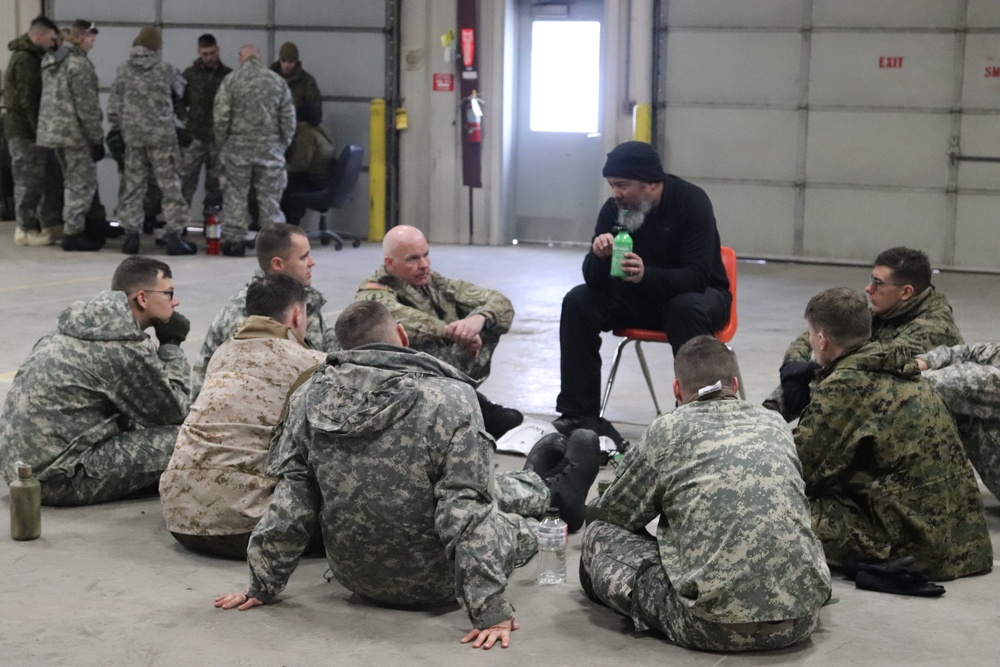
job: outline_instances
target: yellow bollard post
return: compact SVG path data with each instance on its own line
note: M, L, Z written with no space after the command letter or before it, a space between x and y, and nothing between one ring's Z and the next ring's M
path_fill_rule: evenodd
M369 200L369 227L368 240L374 242L381 241L384 237L386 228L386 101L380 97L372 100L370 107L370 125Z
M650 104L636 104L633 110L633 140L651 143L652 137L652 108Z

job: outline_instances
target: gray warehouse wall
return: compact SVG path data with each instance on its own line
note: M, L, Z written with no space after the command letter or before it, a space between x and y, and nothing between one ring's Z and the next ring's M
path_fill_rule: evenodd
M668 0L661 17L661 143L670 169L703 185L713 199L724 240L743 254L869 262L882 249L901 243L926 250L935 265L1000 270L996 239L1000 221L1000 161L970 161L968 157L1000 158L1000 7L994 0L763 0L735 3L724 0Z

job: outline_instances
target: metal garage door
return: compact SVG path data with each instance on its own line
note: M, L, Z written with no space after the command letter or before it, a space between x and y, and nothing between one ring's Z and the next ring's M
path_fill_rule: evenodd
M269 64L277 59L277 50L285 40L297 43L304 68L316 78L323 97L323 124L333 133L338 149L355 142L365 147L365 165L369 155L369 107L372 97L395 98L393 25L398 0L377 3L370 0L240 0L236 2L207 2L203 0L47 0L47 13L63 26L79 17L98 22L100 33L91 55L100 80L102 107L106 109L107 95L118 65L123 62L141 25L155 24L163 29L163 59L183 70L196 58L196 40L201 33L212 32L219 41L223 63L235 68L238 64L237 52L244 43L256 44ZM332 213L331 226L366 235L368 223L368 179L361 178L349 207ZM116 199L118 176L113 161L104 160L99 168L102 199L112 207Z
M724 240L743 254L868 262L885 247L904 243L924 250L938 266L1000 269L995 240L1000 222L1000 161L972 161L968 157L1000 157L1000 22L1000 3L983 0L763 0L737 4L724 0L672 0L661 7L660 142L671 170L704 186L714 201Z

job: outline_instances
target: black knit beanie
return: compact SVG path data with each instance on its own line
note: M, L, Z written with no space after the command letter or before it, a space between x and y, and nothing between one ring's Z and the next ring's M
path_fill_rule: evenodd
M607 156L607 160L603 170L603 177L608 178L619 178L632 179L644 182L663 182L666 177L658 153L650 144L638 141L629 141L616 146Z

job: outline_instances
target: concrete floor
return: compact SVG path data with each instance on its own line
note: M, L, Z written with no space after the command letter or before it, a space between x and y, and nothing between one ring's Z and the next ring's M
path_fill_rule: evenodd
M406 612L376 608L358 601L338 585L324 582L325 561L304 560L277 605L244 612L214 610L212 597L245 586L246 565L186 553L165 530L155 497L86 508L43 509L43 538L20 544L0 535L3 623L0 632L0 665L439 665L540 664L569 665L632 664L997 665L1000 652L1000 573L948 583L945 597L931 601L857 591L851 582L834 581L836 604L825 609L813 639L791 650L755 655L704 654L674 647L651 633L634 634L624 619L587 601L577 583L580 535L571 536L567 586L536 588L532 563L512 575L508 590L521 626L508 650L474 651L457 643L469 626L464 611ZM580 280L581 248L495 247L433 247L434 269L503 290L518 308L514 328L497 351L493 374L482 389L492 399L550 420L558 388L558 315L561 296ZM56 248L15 248L12 223L0 223L0 400L5 396L17 367L67 304L105 289L119 260L118 241L97 254L67 254ZM864 285L868 268L740 262L739 331L734 340L750 401L760 402L777 380L776 370L786 343L803 329L801 313L809 296L830 285ZM170 259L182 312L193 321L192 335L183 347L192 359L214 312L252 275L256 260L200 256ZM996 339L1000 276L941 274L934 280L954 304L958 323L969 343ZM333 317L351 300L355 288L381 261L380 247L368 243L357 249L315 248L314 285L327 296L327 313ZM655 414L632 351L628 352L606 415L635 441ZM663 405L670 406L670 350L650 344L647 354L657 371L657 389ZM994 547L1000 555L1000 504L984 490ZM499 456L502 468L521 468L521 457ZM0 512L8 511L7 489L0 489ZM603 346L607 369L615 345Z

